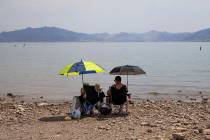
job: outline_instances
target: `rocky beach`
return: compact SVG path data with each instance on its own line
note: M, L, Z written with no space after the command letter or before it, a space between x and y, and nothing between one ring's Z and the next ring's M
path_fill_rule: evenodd
M70 102L56 102L45 101L43 96L40 99L32 102L24 101L21 96L16 96L12 95L1 96L0 101L0 140L9 140L13 139L20 140L29 140L27 139L36 140L68 140L79 139L84 140L89 139L93 139L97 140L102 139L117 139L121 140L125 139L130 140L185 140L210 140L210 104L209 100L195 101L170 100L139 100L134 102L133 104L129 104L129 115L117 115L99 116L96 111L93 117L84 117L79 120L66 119L66 115L69 111L71 104Z

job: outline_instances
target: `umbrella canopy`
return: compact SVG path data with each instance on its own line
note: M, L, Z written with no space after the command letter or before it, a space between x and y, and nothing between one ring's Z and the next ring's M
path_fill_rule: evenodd
M128 75L135 75L146 74L146 72L144 70L137 66L127 65L123 65L125 66L118 66L112 69L110 72L111 75L127 75L127 88L128 86Z
M90 61L82 61L82 60L79 62L75 62L77 63L70 64L66 66L62 69L59 72L60 75L63 75L67 77L74 76L82 75L82 83L83 81L83 74L89 74L98 73L105 72L105 70L103 68L96 64Z
M144 70L137 66L125 65L124 66L120 66L113 68L110 72L110 74L115 75L135 75L146 74L146 72Z

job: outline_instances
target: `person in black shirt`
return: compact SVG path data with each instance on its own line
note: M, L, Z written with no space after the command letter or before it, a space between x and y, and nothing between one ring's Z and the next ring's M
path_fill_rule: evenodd
M115 105L120 105L119 112L122 112L122 109L124 104L127 100L127 91L128 93L127 86L123 84L122 85L121 78L120 76L116 76L114 82L116 83L112 85L109 89L107 93L109 97L110 95L111 99L110 97L109 102L111 102Z

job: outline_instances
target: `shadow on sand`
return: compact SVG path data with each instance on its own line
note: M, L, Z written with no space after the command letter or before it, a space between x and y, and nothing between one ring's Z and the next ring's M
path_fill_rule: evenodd
M83 116L79 119L83 119L89 117L96 118L96 120L101 121L109 119L122 117L126 117L129 115L127 114L116 114L102 115L96 114L92 116ZM39 121L48 122L52 122L65 121L65 119L63 119L67 116L48 116L50 117L45 117L39 118ZM76 120L78 119L73 119Z
M51 122L64 121L65 116L51 116L47 117L43 117L38 120L40 121L47 122Z

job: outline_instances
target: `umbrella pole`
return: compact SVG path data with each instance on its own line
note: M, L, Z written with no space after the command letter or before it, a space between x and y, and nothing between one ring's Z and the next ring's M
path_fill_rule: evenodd
M126 114L128 111L128 102L129 104L128 100L130 100L128 95L128 99L126 103ZM128 90L128 72L127 74L127 92Z
M82 76L82 84L84 85L83 77L83 73Z
M127 90L128 88L128 73L127 75Z

